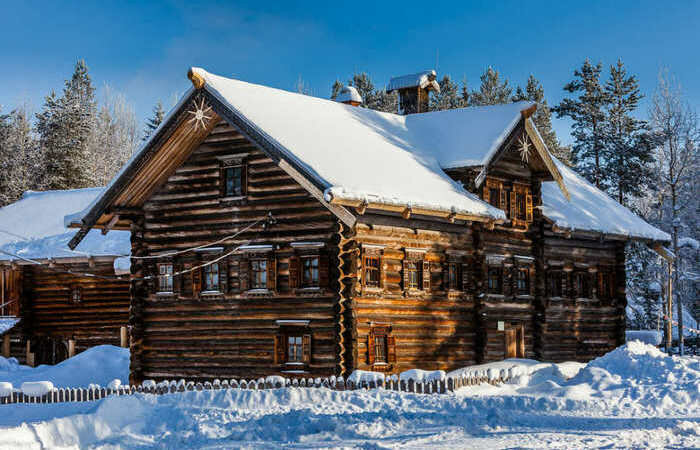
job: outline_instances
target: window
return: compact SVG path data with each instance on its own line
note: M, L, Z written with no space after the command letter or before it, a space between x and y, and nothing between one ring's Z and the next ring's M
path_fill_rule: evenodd
M380 288L380 258L376 256L364 256L364 282L366 287L375 288Z
M461 264L453 262L448 264L448 289L453 290L462 290L462 281Z
M517 280L516 278L517 286L517 291L519 295L530 295L530 288L529 269L525 268L519 268L517 274Z
M251 289L267 289L267 259L254 259L250 261L251 269Z
M520 193L516 193L516 218L519 220L526 220L526 215L525 194Z
M223 197L236 197L245 195L245 166L242 165L238 166L223 167Z
M319 256L313 256L311 257L303 257L301 261L302 261L302 288L319 287Z
M374 354L375 358L374 359L375 363L387 363L387 339L386 335L374 335Z
M173 264L158 264L158 292L173 292Z
M605 299L612 299L615 295L614 276L612 272L599 272L599 288L598 297Z
M556 270L548 272L548 292L550 297L562 297L562 271Z
M488 272L488 292L495 294L502 294L502 278L503 272L501 267L489 267Z
M82 300L82 289L78 286L73 286L71 290L71 301L76 304L81 302Z
M396 363L396 344L395 339L390 332L390 325L384 326L372 326L369 333L367 342L368 346L367 350L368 360L368 364L375 366L375 370L390 370L389 364Z
M301 335L289 335L287 341L288 341L287 348L287 363L303 363L303 339Z
M500 208L500 191L498 188L492 187L490 188L489 189L489 203L493 206L497 208Z
M413 260L411 261L407 261L406 265L407 275L406 273L407 289L422 289L423 285L422 280L422 261Z
M218 263L214 263L204 266L203 270L204 274L204 291L219 291L219 267Z
M584 272L577 272L574 279L576 296L580 298L590 298L590 293L589 278L588 273Z

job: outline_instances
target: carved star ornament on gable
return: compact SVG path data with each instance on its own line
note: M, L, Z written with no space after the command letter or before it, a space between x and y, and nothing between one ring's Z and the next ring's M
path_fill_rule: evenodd
M188 121L188 123L193 123L196 131L201 124L202 129L206 129L207 122L213 117L210 115L206 115L212 110L211 106L205 104L204 98L203 97L198 105L196 98L193 102L193 109L186 112L192 116Z
M527 135L523 134L521 138L519 138L518 143L519 145L518 150L520 154L521 160L526 163L528 163L531 149L528 139Z

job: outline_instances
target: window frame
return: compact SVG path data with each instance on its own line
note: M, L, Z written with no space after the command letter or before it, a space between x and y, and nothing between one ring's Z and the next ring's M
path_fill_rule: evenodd
M249 262L249 274L250 272L249 281L250 284L249 289L252 290L268 290L269 270L269 266L268 262L269 258L265 257L261 257L256 255L256 256L250 258L248 264ZM259 281L256 274L263 273L264 277L261 282L263 284L259 286ZM258 266L260 263L264 264L264 271L255 268L257 262Z
M362 288L368 291L373 292L381 291L383 287L383 267L383 248L368 246L363 248L362 257Z
M233 159L235 160L222 161L220 169L220 197L224 199L239 199L247 196L248 188L247 183L248 185L248 165L243 160ZM228 192L228 175L229 171L235 171L235 169L240 169L240 192Z
M418 291L416 290L423 290L423 259L413 259L409 258L406 262L404 269L408 271L404 278L407 282L404 290Z
M390 371L397 362L396 339L392 334L392 329L391 324L385 323L370 323L370 328L367 337L367 363L372 369L380 371ZM380 343L381 348L377 349L377 343ZM379 356L384 359L378 359Z
M303 289L316 288L320 288L320 255L316 254L311 255L302 255L299 257L300 263L300 270L301 274L300 287ZM312 260L312 264L310 268L311 279L307 279L307 273L306 262ZM315 261L315 279L314 276L314 272L313 261Z
M448 261L448 268L447 286L448 290L453 291L460 291L464 290L463 281L462 267L462 263L454 261Z
M575 294L577 298L591 298L591 279L590 275L588 271L576 271L574 274L574 288Z
M221 293L221 268L218 262L213 264L204 265L202 268L202 280L201 293ZM216 286L209 286L209 278L211 274L215 274Z
M516 267L516 282L515 288L517 295L523 296L532 294L531 293L530 267ZM524 287L520 285L524 280ZM522 273L526 276L521 277Z
M373 333L372 335L374 351L374 364L377 365L377 364L381 365L388 364L388 354L387 333ZM380 343L380 345L377 344Z
M303 338L304 334L301 329L300 331L291 332L291 331L284 334L285 348L285 359L284 363L292 365L304 365L304 351ZM295 348L295 353L298 358L292 359L290 351L292 347L291 339L298 340L298 345L296 342L293 344Z
M167 262L163 263L157 263L158 277L157 275L158 288L157 293L168 294L172 294L174 291L174 279L173 275L174 271L174 264L171 262ZM169 289L163 289L163 280L169 280ZM167 268L169 265L170 271L163 274L163 268ZM165 276L169 274L171 276Z
M564 296L564 290L563 281L564 271L559 268L547 270L547 296L550 298L560 298Z
M504 294L504 271L502 266L498 265L489 265L487 268L487 294L502 295ZM497 283L497 287L492 286L492 279L494 279L492 276L494 274L498 276L494 277Z
M77 285L72 285L70 288L70 302L73 304L81 304L83 300L83 290L81 286Z

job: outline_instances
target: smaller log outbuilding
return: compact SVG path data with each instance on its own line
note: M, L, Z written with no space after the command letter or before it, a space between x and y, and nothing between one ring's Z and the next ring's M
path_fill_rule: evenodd
M31 365L54 364L92 346L105 344L120 345L126 333L130 300L128 275L119 277L115 272L115 259L130 254L129 232L115 232L103 237L99 231L91 232L77 249L71 251L66 245L73 233L64 224L64 216L82 211L103 191L102 187L61 191L25 192L20 200L0 209L0 337L3 357L11 356Z

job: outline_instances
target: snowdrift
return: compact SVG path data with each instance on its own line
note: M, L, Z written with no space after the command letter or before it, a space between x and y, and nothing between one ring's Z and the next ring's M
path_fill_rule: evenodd
M106 386L115 379L119 379L124 384L128 383L130 350L109 345L104 345L91 348L54 366L42 365L34 368L18 364L16 358L6 358L0 357L0 382L8 382L18 389L24 382L51 381L55 387L69 388L88 387L92 384Z

